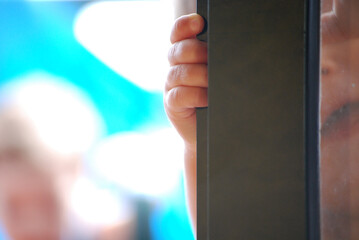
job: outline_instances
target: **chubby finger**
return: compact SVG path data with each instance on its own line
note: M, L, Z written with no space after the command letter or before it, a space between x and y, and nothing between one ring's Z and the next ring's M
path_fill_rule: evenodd
M168 59L171 65L171 66L179 64L188 64L195 63L199 64L201 63L206 64L207 62L207 43L199 41L200 40L194 39L187 39L182 41L174 43L171 47L168 54Z
M193 38L203 30L205 23L203 19L200 15L196 14L189 14L191 15L186 15L182 16L176 20L174 26L173 26L170 38L171 43L173 43L189 38Z
M170 113L168 114L175 114L173 115L184 113L188 109L192 109L198 107L204 107L208 106L207 93L207 89L198 87L190 87L181 86L170 89L165 96L165 104L167 109ZM181 117L186 117L185 115Z
M179 65L176 65L171 67L169 71L165 88L166 92L175 87L182 86L196 87L207 88L208 86L208 80L207 65L205 64L183 64Z

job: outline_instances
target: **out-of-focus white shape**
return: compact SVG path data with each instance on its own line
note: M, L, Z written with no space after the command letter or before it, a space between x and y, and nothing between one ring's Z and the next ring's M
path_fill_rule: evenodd
M87 1L85 0L26 0L24 1L33 2L76 2Z
M45 72L35 72L12 80L5 86L1 90L1 104L3 108L13 108L20 112L34 129L32 130L38 139L46 148L62 155L73 154L81 154L86 152L92 146L102 133L104 125L98 113L85 94L62 78L51 75Z
M71 206L75 214L79 218L85 223L93 227L109 226L130 221L133 217L133 210L131 206L124 199L117 197L107 189L101 189L94 186L91 182L84 178L80 178L75 184L71 198Z
M150 91L162 91L168 70L167 54L170 44L169 38L173 19L173 9L171 0L163 0L161 1L120 1L98 2L90 4L79 13L74 25L75 36L82 45L115 71L139 86Z
M100 144L93 154L94 160L94 168L102 175L126 189L136 194L151 196L157 196L169 193L175 188L181 174L183 157L183 142L173 128L164 129L140 134L140 133L131 132L123 134L119 134L109 138Z

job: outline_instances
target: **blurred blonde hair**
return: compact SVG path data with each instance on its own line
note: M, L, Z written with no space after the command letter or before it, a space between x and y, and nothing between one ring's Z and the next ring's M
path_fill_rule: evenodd
M51 169L57 169L83 156L100 137L104 126L100 117L93 105L83 93L63 79L43 72L36 72L10 81L10 83L3 87L0 91L0 161L6 155L8 159L20 159L33 167Z

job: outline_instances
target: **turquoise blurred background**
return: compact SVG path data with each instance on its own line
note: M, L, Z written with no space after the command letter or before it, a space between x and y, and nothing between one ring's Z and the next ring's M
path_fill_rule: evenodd
M104 120L106 130L104 137L112 136L116 134L136 132L142 133L144 129L157 129L171 127L164 112L162 101L162 93L158 91L149 91L136 85L113 70L86 49L75 37L73 26L77 15L88 2L84 1L58 1L54 2L40 1L0 1L0 85L6 84L13 79L29 74L40 71L65 79L86 93ZM176 185L169 193L158 196L145 196L133 194L128 190L124 191L114 183L107 180L106 176L96 175L92 180L98 185L111 190L115 194L130 194L129 199L142 199L148 208L148 215L145 220L149 228L149 236L136 237L138 239L179 240L192 240L193 238L186 210L183 183L183 177L179 177ZM6 240L0 233L0 240ZM91 162L87 162L90 169L91 169Z

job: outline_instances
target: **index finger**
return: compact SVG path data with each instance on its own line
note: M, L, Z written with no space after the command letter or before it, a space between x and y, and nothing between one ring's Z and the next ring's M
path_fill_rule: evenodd
M179 41L190 38L193 38L203 30L205 23L203 19L200 15L196 14L189 14L191 15L186 15L182 16L176 20L174 26L173 26L170 39L172 44Z

